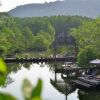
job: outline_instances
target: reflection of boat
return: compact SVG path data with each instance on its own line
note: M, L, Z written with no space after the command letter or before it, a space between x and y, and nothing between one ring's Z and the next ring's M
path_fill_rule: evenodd
M60 92L64 94L66 94L65 83L63 82L59 82L61 81L57 82L53 80L51 79L50 78L50 83Z
M61 82L50 79L50 83L60 92L63 94L67 95L66 96L76 90L76 88L72 85L64 81Z

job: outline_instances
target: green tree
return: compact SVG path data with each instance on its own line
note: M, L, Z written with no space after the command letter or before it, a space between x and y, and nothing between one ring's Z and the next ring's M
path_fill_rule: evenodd
M81 48L82 48L88 45L94 46L95 48L100 49L100 43L99 45L100 39L100 29L98 25L98 21L95 20L95 21L84 22L79 28L75 28L71 30L73 31L71 33L75 38L80 49Z
M33 48L32 46L33 50L38 51L47 51L48 45L49 44L47 40L47 38L46 40L44 36L36 36L34 37Z
M97 50L93 47L88 46L84 48L80 50L80 51L78 55L78 65L83 67L87 67L88 66L90 61L95 59L99 57L98 53L97 55Z
M26 50L32 47L33 42L33 38L34 34L33 36L32 32L29 27L25 27L24 29L23 27L22 34L23 32L24 42L23 40L25 48Z

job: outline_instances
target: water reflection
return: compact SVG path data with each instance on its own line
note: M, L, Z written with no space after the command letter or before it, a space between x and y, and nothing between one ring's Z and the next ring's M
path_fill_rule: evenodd
M65 95L66 99L64 100L68 100L67 97L67 96L76 90L76 88L69 83L68 82L60 81L56 81L51 79L50 82L54 88L60 92L61 93Z
M0 86L1 86L0 89L1 92L7 92L13 95L19 99L17 100L24 100L22 96L21 87L22 87L22 83L23 79L28 78L26 79L30 80L33 85L34 86L37 82L37 81L40 77L43 81L43 91L42 96L44 100L48 100L46 99L53 100L99 100L100 96L100 93L98 92L87 92L79 89L73 84L72 83L70 78L62 77L62 73L55 73L55 69L57 68L61 68L62 64L63 63L56 63L58 64L52 63L21 63L11 63L9 64L8 65L8 75L3 78L4 80Z
M5 82L2 86L4 88L8 87L6 86L14 82L14 78L13 80L10 76L7 76Z

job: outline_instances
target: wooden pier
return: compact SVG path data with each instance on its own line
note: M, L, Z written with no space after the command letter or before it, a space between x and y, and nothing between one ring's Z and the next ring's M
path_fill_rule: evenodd
M43 58L5 58L4 61L7 62L76 62L76 58L74 57L67 57L63 58L59 57L60 58L56 57L58 58L50 57L47 57Z
M60 68L56 69L58 68L55 69L55 73L61 73L66 74L76 72L80 71L85 70L85 71L91 69L99 69L100 71L100 67L88 67L84 68L80 67L74 67L76 68L72 67L74 68Z

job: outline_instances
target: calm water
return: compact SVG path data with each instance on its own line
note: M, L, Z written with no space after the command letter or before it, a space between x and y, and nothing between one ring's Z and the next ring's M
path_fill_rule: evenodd
M2 92L6 92L15 96L19 100L24 100L22 96L21 88L23 80L26 78L34 85L36 84L38 79L41 78L43 82L43 87L42 96L43 100L100 100L100 93L93 94L92 93L85 93L85 92L75 88L71 86L70 82L65 81L61 78L61 74L57 74L57 80L55 80L55 75L53 67L52 67L48 64L39 64L33 63L35 64L14 64L8 65L9 69L9 72L6 84L2 87L0 87L0 91ZM91 96L90 96L91 94L93 95Z

